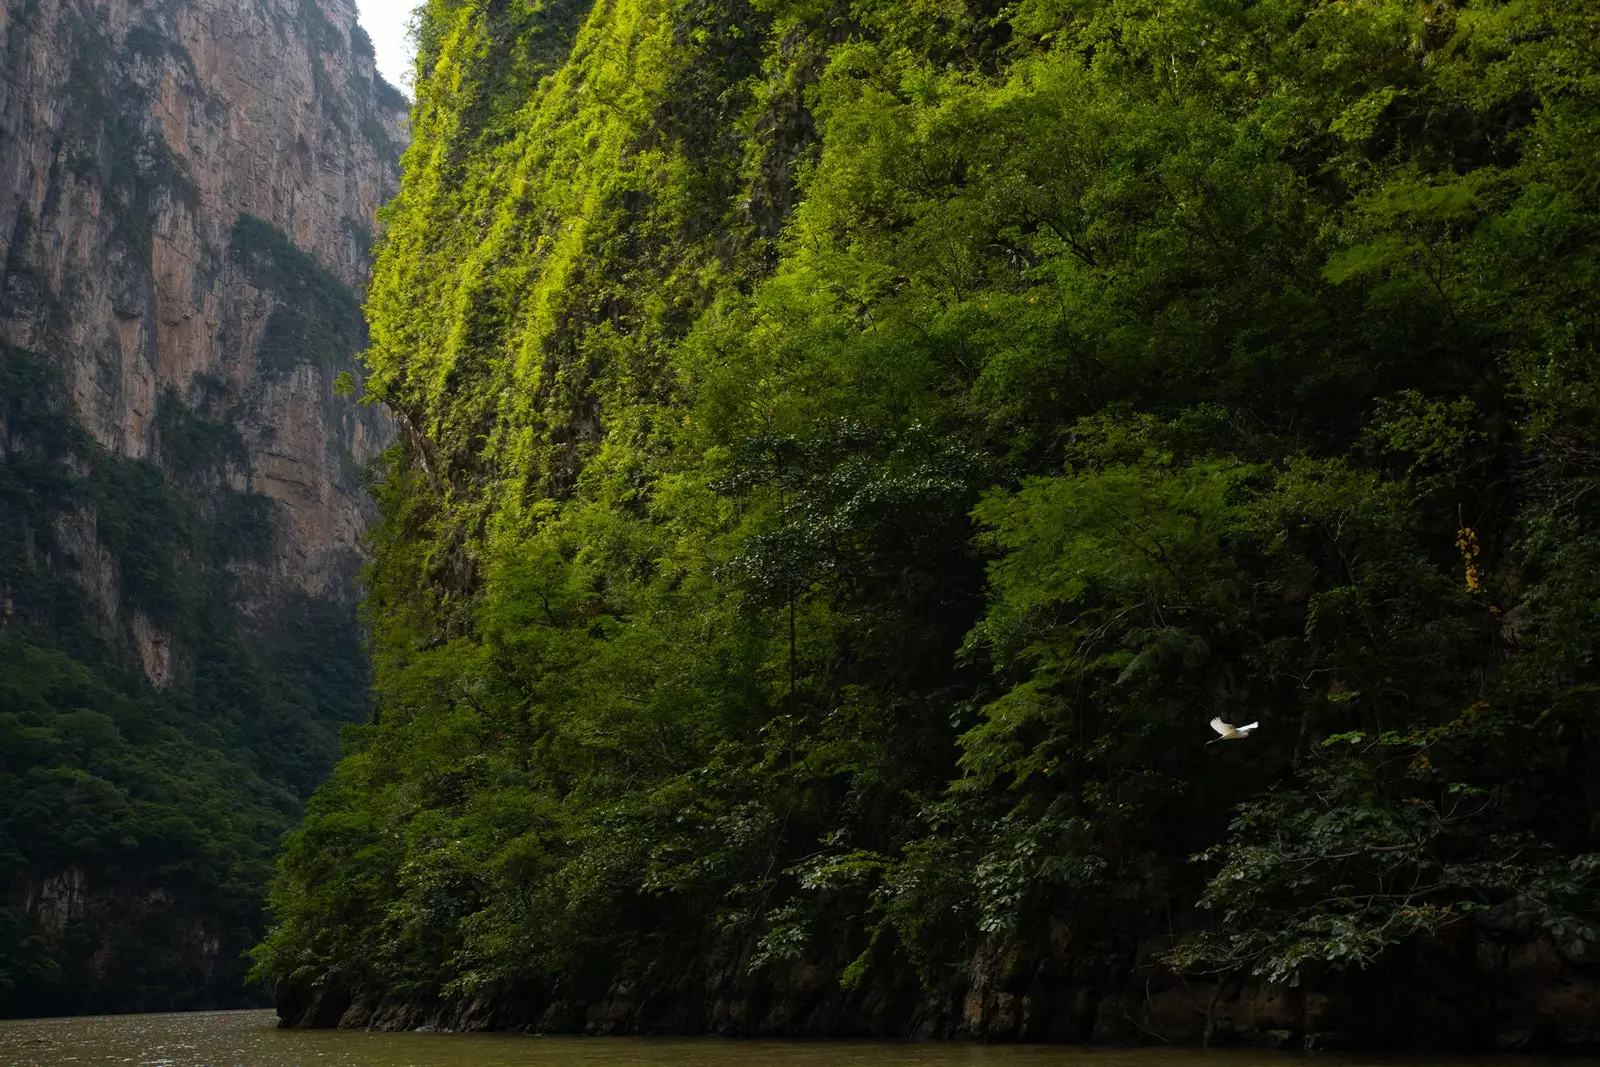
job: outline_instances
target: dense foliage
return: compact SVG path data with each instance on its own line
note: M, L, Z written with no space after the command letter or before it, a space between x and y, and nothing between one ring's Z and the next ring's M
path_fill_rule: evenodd
M370 395L395 409L406 431L383 476L370 587L380 720L360 730L282 861L261 972L310 984L434 998L528 985L593 998L621 980L648 991L709 962L758 984L800 958L849 986L909 974L940 991L985 952L1027 975L1047 956L1085 971L1157 957L1176 970L1303 981L1477 929L1544 928L1570 958L1593 959L1600 867L1594 650L1600 637L1600 352L1600 14L1581 0L823 0L431 1L421 18L415 135L370 292ZM1211 716L1263 724L1249 743L1207 747Z

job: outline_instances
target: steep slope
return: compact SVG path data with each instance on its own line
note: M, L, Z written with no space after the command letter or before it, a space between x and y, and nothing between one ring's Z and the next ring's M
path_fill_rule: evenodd
M1596 1041L1600 852L1593 644L1600 537L1595 278L1600 277L1599 15L1574 0L1229 3L1212 0L594 0L432 0L423 19L415 134L369 295L371 391L392 407L403 431L383 470L372 582L378 720L360 730L283 858L262 960L286 1024L1096 1039L1590 1047ZM1249 740L1210 746L1212 717L1263 724Z
M0 1014L231 1004L243 1000L241 951L254 940L270 851L334 758L340 725L364 717L366 679L355 615L358 540L370 514L361 470L393 437L389 418L336 387L366 341L360 308L377 208L396 188L407 101L379 78L349 0L163 0L159 3L15 0L0 15L0 671Z

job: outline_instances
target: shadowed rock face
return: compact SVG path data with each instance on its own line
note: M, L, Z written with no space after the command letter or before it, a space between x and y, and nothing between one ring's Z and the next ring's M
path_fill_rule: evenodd
M264 577L315 594L347 595L355 543L367 516L359 468L385 445L392 431L384 413L333 394L335 375L357 369L355 354L363 340L357 307L377 207L395 190L406 102L377 76L371 51L348 0L164 0L158 3L21 0L0 14L0 247L6 278L0 341L58 365L87 434L111 453L171 467L173 446L160 432L164 405L203 410L238 430L246 450L223 471L235 489L262 493L279 503L282 530ZM309 287L318 293L319 312L339 321L295 325ZM161 673L158 654L147 654L153 680Z
M396 190L409 103L380 78L351 0L9 0L0 10L0 710L12 721L0 723L0 1015L236 1006L248 1002L240 953L257 939L272 851L336 755L340 726L365 714L366 680L354 609L360 537L370 513L361 472L393 437L389 415L336 382L361 375L358 354L367 342L361 305L377 208ZM75 781L102 805L73 822L56 793ZM68 744L76 715L101 733L89 746Z

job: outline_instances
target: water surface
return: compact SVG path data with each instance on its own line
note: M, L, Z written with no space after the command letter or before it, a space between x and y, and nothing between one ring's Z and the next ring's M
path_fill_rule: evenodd
M658 1038L571 1038L510 1035L277 1030L270 1010L0 1022L0 1067L47 1067L112 1064L145 1067L769 1067L1241 1067L1305 1067L1307 1057L1274 1053L1144 1049L1106 1049L1054 1046L994 1046L944 1043L776 1042ZM1362 1060L1361 1067L1384 1067L1412 1062L1400 1057ZM1317 1055L1315 1067L1335 1067L1352 1061ZM1425 1067L1465 1067L1470 1061L1428 1060Z

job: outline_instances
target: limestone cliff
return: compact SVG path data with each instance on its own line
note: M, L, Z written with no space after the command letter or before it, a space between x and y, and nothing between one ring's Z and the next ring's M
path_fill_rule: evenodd
M243 437L246 453L227 473L237 489L263 493L282 505L283 528L268 573L316 595L344 590L365 510L358 467L383 446L391 430L381 411L333 395L334 375L356 369L359 323L342 331L297 329L274 273L326 270L327 275L300 279L343 308L347 321L364 277L375 211L395 187L406 103L376 75L372 52L349 0L166 0L154 4L48 0L12 0L0 15L0 249L6 269L0 342L43 355L61 366L84 429L111 453L171 465L161 430L164 405L222 412ZM276 230L287 238L278 250L242 247L240 239Z

